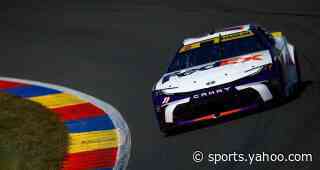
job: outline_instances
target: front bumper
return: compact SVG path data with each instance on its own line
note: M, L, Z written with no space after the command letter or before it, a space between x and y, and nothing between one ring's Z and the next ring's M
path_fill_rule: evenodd
M191 99L190 102L182 104L176 106L173 113L173 122L176 120L183 121L190 120L205 116L212 114L216 116L216 117L220 116L222 112L228 111L244 107L249 106L253 104L261 103L261 98L258 93L254 90L250 88L235 92L230 92L217 96L210 97L206 97L199 99ZM170 114L167 109L164 109L166 114ZM166 119L167 122L170 119Z
M228 91L223 91L223 90L219 93L208 95L211 90L216 91L217 87L205 89L199 91L183 94L179 94L171 95L171 98L176 99L164 104L156 105L156 110L160 124L161 125L177 125L193 123L199 121L211 119L243 111L257 107L261 103L271 100L274 96L272 95L274 87L272 87L272 83L269 81L261 81L258 82L243 84L236 86L232 86L228 87ZM223 89L227 87L225 86L223 87L219 87L219 89Z

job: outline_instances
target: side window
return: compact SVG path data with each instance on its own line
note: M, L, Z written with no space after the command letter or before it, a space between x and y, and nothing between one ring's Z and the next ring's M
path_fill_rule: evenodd
M256 32L256 33L258 36L263 42L264 43L268 45L269 47L274 46L275 42L273 38L272 39L272 35L260 27L259 26Z

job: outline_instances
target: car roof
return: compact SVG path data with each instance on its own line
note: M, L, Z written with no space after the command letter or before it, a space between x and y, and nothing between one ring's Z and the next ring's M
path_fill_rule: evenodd
M242 25L238 26L230 27L225 28L220 31L205 35L206 36L196 37L188 38L184 39L183 44L184 45L189 45L194 43L201 42L207 40L212 39L216 37L222 36L230 34L232 34L245 31L250 31L251 25L247 24L248 25Z

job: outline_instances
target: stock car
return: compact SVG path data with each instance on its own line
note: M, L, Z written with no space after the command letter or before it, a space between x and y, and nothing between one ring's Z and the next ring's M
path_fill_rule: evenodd
M255 25L242 25L238 26L230 27L199 37L185 39L173 58L166 72L152 88L152 97L154 108L161 132L167 133L178 127L185 125L190 125L198 122L210 120L260 107L269 101L273 101L276 99L285 99L297 93L300 81L299 68L296 58L294 45L290 44L282 32L269 32L261 26Z

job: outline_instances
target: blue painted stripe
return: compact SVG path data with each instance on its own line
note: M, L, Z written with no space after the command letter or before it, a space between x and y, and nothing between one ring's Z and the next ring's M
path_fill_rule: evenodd
M14 88L6 89L2 90L2 92L8 93L14 95L22 97L27 97L42 96L51 94L60 93L62 92L54 89L52 89L48 88L39 86L35 86L31 85L33 86L23 86Z
M66 121L65 124L68 129L70 133L84 132L101 130L105 130L114 129L114 126L111 119L106 115L101 116L92 118L83 119L71 121Z

